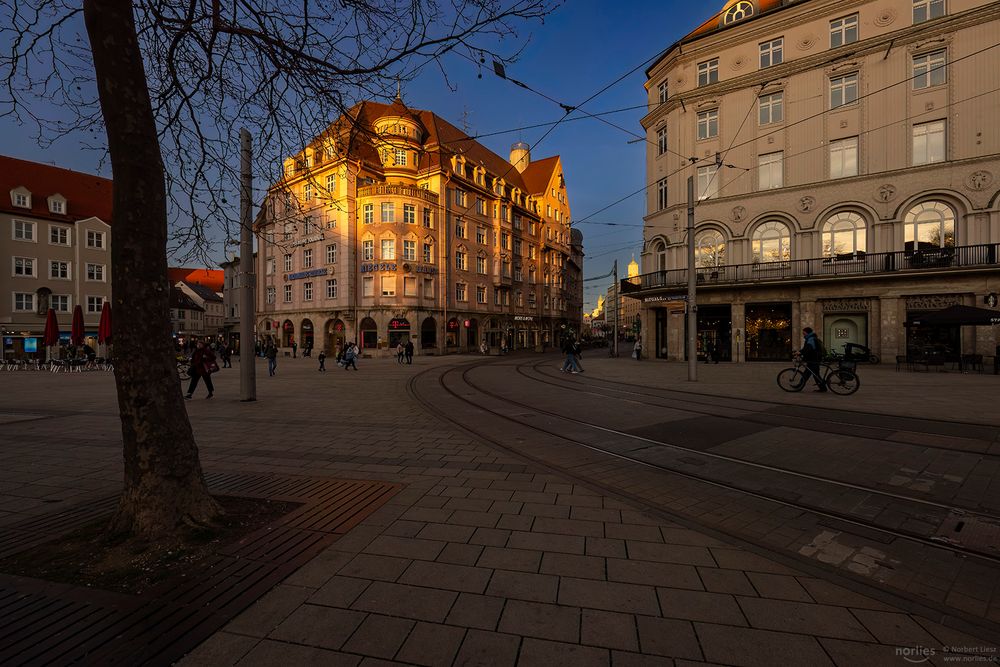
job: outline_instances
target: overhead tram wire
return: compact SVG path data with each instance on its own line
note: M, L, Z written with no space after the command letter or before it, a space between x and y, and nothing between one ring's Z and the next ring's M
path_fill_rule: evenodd
M794 122L785 124L780 128L767 132L752 139L732 146L733 149L755 142L762 138L784 131L791 127L818 118L841 108L834 107L811 115ZM637 190L628 194L593 212L582 218L573 220L571 226L585 223L588 219L646 191L657 184L662 179L658 179ZM950 67L960 62L1000 46L999 42L946 62L944 65L933 68L934 70ZM859 101L911 81L920 74L915 74L859 96L855 101ZM692 163L668 173L664 178L670 178L697 163ZM698 162L702 162L706 159L699 159Z
M737 168L731 165L725 163L726 156L731 152L738 137L757 104L760 94L768 84L768 82L763 82L754 96L748 109L728 148L716 159L716 169L706 185L706 193L723 167ZM696 198L694 205L696 208L703 200ZM749 172L749 168L738 168L743 169L744 173ZM696 163L692 157L692 166Z

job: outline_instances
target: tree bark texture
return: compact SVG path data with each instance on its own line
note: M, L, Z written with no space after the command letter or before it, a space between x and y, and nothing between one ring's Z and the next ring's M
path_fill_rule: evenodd
M84 16L93 57L100 102L107 135L114 182L112 236L112 276L114 367L124 446L124 489L110 530L149 539L169 538L183 524L203 524L211 521L221 510L208 493L176 370L169 315L169 285L167 275L167 211L164 170L141 52L136 34L132 3L127 0L84 0Z

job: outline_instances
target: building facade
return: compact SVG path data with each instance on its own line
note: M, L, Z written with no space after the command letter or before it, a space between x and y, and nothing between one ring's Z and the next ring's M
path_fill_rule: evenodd
M647 353L660 358L684 359L687 268L687 178L694 184L698 351L713 348L723 361L785 360L800 343L802 327L814 327L834 351L851 342L868 346L883 357L930 354L994 354L996 328L905 326L915 316L955 304L993 308L1000 285L1000 128L995 121L1000 99L995 73L1000 69L1000 3L983 0L729 0L717 15L672 46L647 71L648 194L641 276L623 283L623 291L641 301Z
M398 98L390 105L364 101L350 110L300 154L285 161L283 181L272 186L255 225L259 240L257 258L257 335L281 346L320 347L332 353L347 340L356 341L367 355L392 348L402 341L412 341L419 354L476 351L484 343L495 351L501 347L534 349L556 340L565 327L579 329L582 305L582 236L570 233L570 206L559 156L533 161L527 144L515 144L506 161L430 111L411 110Z
M5 266L0 272L0 322L4 357L29 358L40 354L47 313L50 308L55 311L61 332L68 342L74 308L79 304L83 310L86 343L97 348L97 330L104 302L111 298L111 235L112 181L96 176L6 157L0 157L0 229L0 255Z
M240 256L232 255L225 261L220 263L223 273L223 308L224 312L223 325L223 335L226 342L238 346L240 331Z
M215 337L222 336L225 332L224 325L226 316L223 296L209 287L198 283L185 280L181 280L174 286L179 289L199 306L203 312L203 327L204 335Z

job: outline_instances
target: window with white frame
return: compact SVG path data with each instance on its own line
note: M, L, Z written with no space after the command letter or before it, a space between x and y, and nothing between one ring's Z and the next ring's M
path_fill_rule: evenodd
M363 224L372 224L374 221L374 205L369 203L363 205Z
M771 153L758 156L758 184L760 190L773 189L783 187L783 151Z
M287 283L284 287L283 299L285 303L292 303L292 285Z
M668 82L664 81L659 84L657 88L658 92L658 102L661 104L666 102L668 98Z
M723 236L718 230L710 229L701 231L695 235L695 265L700 268L716 269L726 264L726 244Z
M407 224L415 224L416 220L416 209L415 205L409 204L404 204L403 209L403 222Z
M858 137L850 137L844 139L836 140L829 143L830 178L840 178L858 175Z
M467 266L467 254L464 252L456 251L455 256L455 268L458 270L466 270Z
M70 231L68 227L54 225L50 225L49 228L50 236L49 243L53 245L70 246Z
M698 199L703 200L718 195L718 189L717 168L714 164L709 166L699 167L697 171Z
M313 218L310 214L304 217L303 222L303 235L307 236L312 233L314 227Z
M305 183L303 190L303 200L308 202L312 200L312 196L313 192L312 185L311 183Z
M457 283L455 287L456 289L455 296L456 294L456 301L463 302L467 301L467 285L463 283Z
M14 206L21 208L31 208L31 200L29 194L21 193L14 193L13 200Z
M758 101L759 107L759 124L764 125L783 122L783 91L761 96Z
M284 223L283 230L283 240L287 241L291 240L294 232L294 224L289 222Z
M26 241L34 242L36 240L35 233L35 223L33 222L18 220L14 219L12 225L13 233L13 240Z
M759 63L761 69L773 66L783 62L783 38L779 38L765 42L759 44Z
M387 297L395 296L396 292L396 279L395 275L384 275L380 277L381 295Z
M266 259L265 270L265 275L273 275L275 272L275 264L276 266L275 260L272 256Z
M431 228L433 227L431 214L431 210L428 206L423 209L423 226L426 228Z
M96 231L88 230L86 234L86 244L88 248L95 249L105 249L105 233Z
M476 258L476 265L477 273L484 276L487 272L487 261L485 257L480 256Z
M858 41L858 13L830 21L830 47L835 48Z
M37 277L36 268L36 258L18 257L13 257L13 266L12 275L15 277Z
M337 299L337 278L326 279L326 299Z
M385 260L396 260L396 244L394 239L381 239L380 259Z
M49 277L52 279L62 279L67 280L71 278L70 264L69 262L56 260L50 260L49 265Z
M945 161L946 142L945 137L946 124L945 120L931 122L913 125L913 136L912 142L913 150L913 165L922 165Z
M858 73L847 74L847 75L836 77L830 79L830 107L835 108L856 102L858 98Z
M88 281L97 281L101 282L105 281L105 265L93 263L86 263L86 276Z
M476 243L482 245L486 245L486 230L482 227L478 227L476 231Z
M703 112L699 112L697 116L697 123L698 139L702 140L717 137L718 133L718 123L719 113L717 108Z
M487 295L485 286L476 286L476 300L477 304L484 305L487 303Z
M71 299L70 295L64 295L54 294L50 296L50 306L56 313L68 313L71 309Z
M266 287L265 300L265 304L274 304L276 301L276 292L275 287L271 286Z
M486 203L484 199L480 197L476 197L476 210L477 214L482 215L486 215Z
M657 183L657 210L664 210L667 206L667 178L660 178Z
M937 86L946 83L946 50L940 50L934 52L913 56L912 65L912 78L914 90Z
M945 0L913 0L913 23L916 24L944 16L945 12Z
M422 250L422 254L423 262L429 264L434 263L433 246L432 242L423 242Z
M327 244L325 251L325 260L326 264L332 264L336 263L337 259L337 244Z
M99 313L102 311L105 298L102 296L86 296L86 308L88 313Z
M49 202L49 208L50 212L57 214L65 214L65 201L58 199L51 199Z
M34 311L35 307L35 293L14 293L14 310L18 312L25 312Z
M370 261L374 260L374 240L362 240L362 261Z
M466 203L466 192L460 189L454 189L454 203L456 206L465 207Z
M333 196L336 192L336 174L328 174L325 180L326 184L326 188L328 195Z
M927 201L916 205L910 209L904 217L904 247L907 252L933 250L955 246L955 212L951 207L941 201Z
M456 238L466 238L466 225L464 221L461 217L455 217L455 234Z
M416 240L403 240L403 261L416 261Z
M362 297L374 297L374 276L364 276L362 282Z
M396 148L394 152L394 160L396 166L407 166L407 151L403 148Z
M303 268L311 268L313 264L313 251L310 247L303 250Z
M381 205L381 223L395 223L395 207L393 202L383 202Z
M789 229L784 223L776 221L768 221L756 228L753 234L752 240L753 262L769 262L786 261L790 259L790 241L791 237Z
M313 298L313 282L303 282L303 301L311 301Z
M664 154L667 150L667 131L666 127L662 127L657 130L657 141L658 155Z
M698 64L698 86L705 86L718 82L718 68L719 62L718 57Z
M866 224L864 218L855 212L844 211L833 214L825 222L822 229L822 256L831 258L866 252L867 246Z
M284 254L284 261L283 265L284 267L284 271L287 272L291 271L293 266L292 259L292 254Z

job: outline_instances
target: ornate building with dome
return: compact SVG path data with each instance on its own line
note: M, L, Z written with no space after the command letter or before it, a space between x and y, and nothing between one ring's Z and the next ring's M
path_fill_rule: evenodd
M333 354L347 340L357 342L365 354L374 355L411 340L418 354L478 351L484 342L490 349L538 349L557 340L564 328L579 329L582 318L582 235L570 228L570 206L560 157L533 159L528 144L516 143L505 160L430 111L409 109L399 97L391 105L365 101L350 109L299 154L285 160L283 180L271 186L257 220L257 336L283 347L322 348Z
M646 349L665 359L686 357L687 179L692 177L696 197L694 242L696 259L698 355L711 348L723 361L784 360L801 345L801 328L814 327L831 350L843 350L848 342L867 346L887 360L980 358L994 354L998 327L915 324L924 314L954 305L994 309L1000 289L1000 100L996 74L1000 67L1000 2L985 0L729 0L716 15L669 48L647 69L647 206L641 276L622 288L641 303Z

